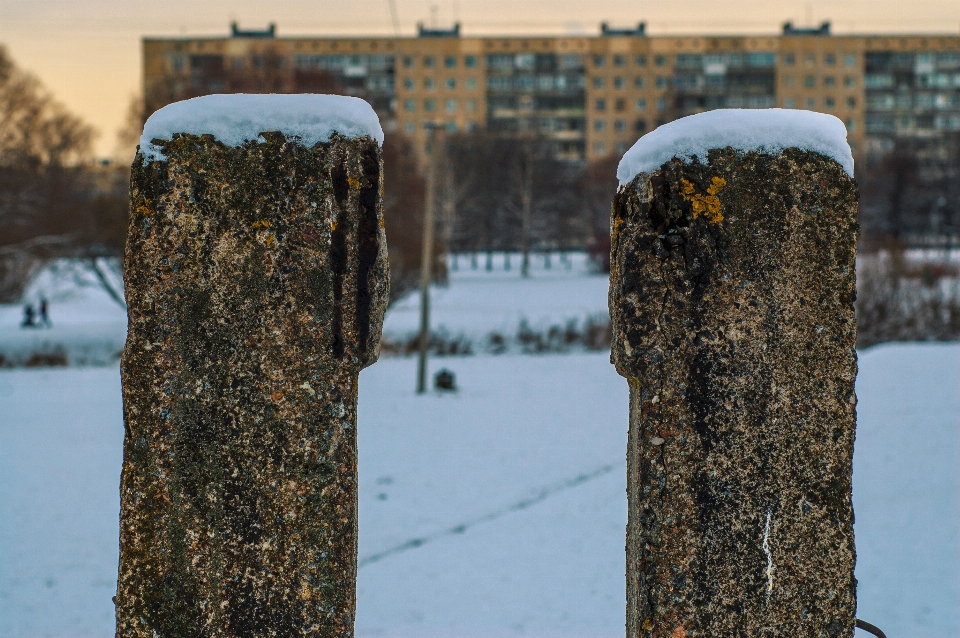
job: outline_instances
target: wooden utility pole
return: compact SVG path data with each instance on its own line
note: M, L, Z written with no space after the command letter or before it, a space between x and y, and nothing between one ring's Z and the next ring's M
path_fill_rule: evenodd
M430 310L429 291L432 275L434 220L436 197L436 176L441 139L438 125L434 124L430 127L428 137L428 150L429 152L422 243L421 278L420 294L421 302L419 348L417 383L417 393L424 393L427 389L427 361L429 337L429 316Z

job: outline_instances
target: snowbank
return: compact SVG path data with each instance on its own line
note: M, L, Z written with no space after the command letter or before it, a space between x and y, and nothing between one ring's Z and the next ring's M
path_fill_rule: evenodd
M176 133L187 133L195 135L211 134L224 144L238 146L247 141L256 139L264 131L280 131L289 136L298 136L306 147L329 140L334 131L346 137L372 137L382 145L384 137L378 117L370 105L359 98L343 96L310 94L280 95L217 94L204 96L173 103L153 113L145 124L139 147L146 162L164 159L160 149L151 143L155 139L169 140Z
M837 161L852 178L854 162L846 138L845 125L835 116L815 112L789 109L719 109L682 118L661 126L640 138L624 155L618 167L617 176L621 185L628 183L640 172L653 172L666 162L676 157L689 161L693 156L705 162L709 150L730 147L742 152L757 151L776 153L791 147L820 153Z

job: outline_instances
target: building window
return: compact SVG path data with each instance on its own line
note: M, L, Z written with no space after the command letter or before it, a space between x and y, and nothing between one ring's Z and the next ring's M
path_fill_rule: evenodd
M829 66L834 66L836 63L836 56L831 53L827 53L824 57L824 63Z
M445 83L447 89L452 90L456 88L456 79L454 78L448 78Z
M409 56L405 56L403 59L403 66L406 68L412 68L413 64L413 58Z
M466 68L476 68L477 64L477 57L473 55L467 55L464 59L464 63Z
M614 78L614 88L617 89L623 89L624 87L624 78L619 76L618 76Z
M615 110L618 112L622 112L626 110L626 100L622 98L618 98L615 102Z
M855 121L853 118L849 118L845 120L845 125L848 131L853 131L855 128ZM852 147L852 142L851 145Z
M645 67L647 64L647 60L646 55L637 55L635 58L635 64L638 66Z
M852 76L845 76L844 81L844 86L850 88L851 88L855 86L855 78Z
M666 65L666 57L663 55L658 55L656 56L655 57L655 65L661 67Z
M852 96L850 96L846 98L846 106L851 109L856 107L856 98Z
M856 54L845 54L845 66L851 67L856 65Z
M622 55L615 55L613 59L615 67L622 67L626 65L626 57Z
M619 154L624 154L628 149L628 143L623 141L618 141L616 144L616 152Z
M476 78L472 77L470 77L465 80L465 85L467 89L475 89L476 87Z
M795 108L796 107L795 100L792 98L787 97L789 98L784 98L783 103L784 108L791 109Z
M668 84L668 78L665 76L656 76L656 85L658 89L663 89L667 88Z
M635 88L640 89L644 88L645 84L644 78L641 76L637 76L636 78L635 76L634 84Z
M605 78L601 76L595 76L593 79L593 85L595 89L603 89L605 85Z
M646 110L647 106L646 100L642 98L636 100L635 106L636 110L642 112Z
M594 153L597 155L605 155L606 151L606 147L604 142L600 141L596 141L593 145Z
M814 98L806 98L805 103L805 107L806 109L811 110L815 108L815 103Z
M605 120L599 119L594 121L594 129L596 133L601 133L605 131Z
M790 87L794 86L794 76L790 75L785 75L783 78L783 85L786 87Z
M795 55L792 53L787 53L783 55L783 61L784 65L789 66L793 66L795 63Z
M602 98L595 99L595 110L600 111L604 111L606 108L606 100Z
M424 107L426 111L431 112L435 110L435 100L432 99L428 99L424 101Z
M642 133L646 132L647 128L647 124L645 119L637 119L634 124L634 128L635 132Z
M466 104L466 108L468 112L475 112L477 107L477 101L472 99L471 100L467 100Z
M835 99L832 97L826 97L824 101L825 107L825 108L829 108L831 109L835 107Z
M424 56L423 61L423 66L427 68L432 68L435 64L435 58L432 56Z
M407 122L405 125L405 130L408 135L413 135L415 132L415 124L412 122Z
M626 122L623 120L616 120L615 123L615 127L614 127L616 132L621 133L626 131Z
M815 77L811 75L809 75L805 77L804 81L804 85L808 88L814 88L815 86Z
M455 121L448 121L445 127L447 131L451 133L455 133L457 130L457 125Z
M424 88L430 90L434 89L435 87L435 83L433 78L427 77L428 78L424 78Z
M605 55L594 55L592 58L593 66L598 67L603 67L605 64Z
M825 87L832 87L836 85L836 80L834 76L825 76L823 79L823 83Z
M446 101L446 109L448 112L452 112L456 111L457 105L456 101L451 99Z
M807 66L812 66L815 64L816 58L814 54L813 53L809 53L804 56L804 61Z
M661 112L666 110L666 100L663 98L658 98L656 101L656 109Z
M404 81L404 88L409 91L414 90L415 84L414 80L411 78L405 78Z
M456 68L457 64L457 60L455 56L446 56L444 60L444 64L446 68Z
M416 111L415 110L415 101L411 99L408 99L404 101L404 110L410 112Z

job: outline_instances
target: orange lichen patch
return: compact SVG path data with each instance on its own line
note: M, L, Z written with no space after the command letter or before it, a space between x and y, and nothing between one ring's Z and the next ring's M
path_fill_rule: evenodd
M682 189L681 194L685 200L691 202L692 208L692 215L694 220L703 215L710 224L717 224L723 220L721 204L716 194L728 184L724 178L714 176L705 194L696 193L696 189L693 183L686 179L682 179Z
M672 638L686 638L686 632L682 625L675 628L672 633Z
M253 228L269 228L269 221L267 220L256 220L252 225Z
M274 401L280 401L283 397L283 393L276 391L271 394L271 399Z
M361 186L361 182L358 180L352 177L347 177L347 181L349 186L354 189L359 189Z
M155 211L151 207L152 201L149 199L144 199L136 204L135 213L140 215L147 216L151 216L155 214Z

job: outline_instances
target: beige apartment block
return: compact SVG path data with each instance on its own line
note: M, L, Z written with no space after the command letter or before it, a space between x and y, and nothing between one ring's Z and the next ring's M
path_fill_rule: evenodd
M459 25L450 30L420 29L416 37L277 37L275 30L243 32L233 25L229 36L197 38L146 38L143 42L143 88L148 111L180 99L217 92L329 92L360 96L374 105L388 133L409 136L423 158L431 126L454 132L488 132L501 135L536 135L551 140L557 156L574 161L592 161L621 154L643 134L679 117L716 108L780 108L813 110L834 115L844 121L855 157L860 160L891 150L900 137L936 142L944 132L960 131L960 35L831 36L828 23L816 29L798 29L787 23L779 36L649 36L642 25L627 30L604 27L594 36L461 37Z

